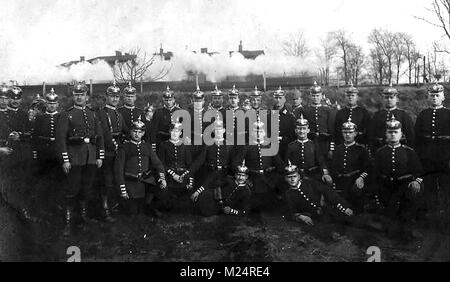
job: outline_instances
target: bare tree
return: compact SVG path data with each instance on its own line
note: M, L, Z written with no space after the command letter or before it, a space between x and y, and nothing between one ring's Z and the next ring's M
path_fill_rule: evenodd
M412 35L404 33L402 33L402 37L405 49L405 57L408 68L408 78L409 84L412 84L413 72L417 70L418 61L421 57L421 56L417 50L417 48L412 36ZM417 74L414 74L414 77L417 77Z
M372 49L371 48L369 56L370 60L369 59L370 72L375 83L382 85L385 77L387 64L384 56L380 48L376 47Z
M361 75L365 62L365 55L363 51L362 47L355 44L350 44L348 51L348 69L349 73L348 76L352 81L355 85L358 85L359 79Z
M346 84L348 83L348 54L351 43L351 41L345 30L338 30L331 33L333 38L335 42L336 47L340 50L340 55L343 64L342 69L344 75L344 79ZM337 69L341 69L340 67Z
M332 62L337 53L337 49L334 41L333 40L333 35L332 33L328 33L326 37L320 40L320 44L321 46L320 48L316 50L316 54L319 59L320 60L322 65L320 69L321 74L322 72L323 79L323 83L327 86L329 85L330 79L330 70Z
M123 82L130 81L134 84L144 78L151 81L155 81L163 79L169 72L170 68L165 66L157 67L159 68L154 70L156 60L160 59L158 54L148 55L147 53L136 47L128 52L127 54L132 55L129 57L135 57L123 62L116 62L113 68L113 72L115 79L119 82Z
M406 60L406 49L404 37L408 36L404 33L394 33L393 35L394 51L394 59L396 70L396 84L398 84L400 79L401 66Z
M369 43L373 44L377 50L382 52L386 59L387 65L387 75L388 83L392 83L392 66L395 59L394 57L396 52L395 47L395 34L389 31L385 30L374 29L369 36Z
M306 56L310 53L310 49L308 48L306 39L303 30L299 30L299 31L293 34L290 34L288 39L284 41L283 41L282 45L283 51L286 55L304 58Z

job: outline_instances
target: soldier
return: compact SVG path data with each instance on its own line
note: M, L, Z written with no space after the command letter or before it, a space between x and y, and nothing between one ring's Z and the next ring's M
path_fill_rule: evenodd
M380 148L375 155L375 162L374 173L376 180L377 193L379 196L384 213L390 218L400 217L403 220L409 220L414 218L415 214L416 202L418 194L422 190L422 178L423 170L416 152L411 148L400 143L402 135L402 127L401 123L393 117L386 124L386 136L387 144Z
M438 210L443 212L450 201L449 191L446 187L450 181L449 177L450 151L450 110L442 105L445 98L444 93L444 87L436 83L428 87L428 99L432 105L429 108L424 110L418 115L415 126L416 138L416 149L424 169L425 169L425 175L430 175L424 179L426 188L425 192L429 210L434 211ZM446 211L450 214L450 210Z
M402 144L413 146L414 136L414 131L412 119L405 111L397 108L398 96L398 90L394 88L391 85L383 90L383 95L384 109L377 111L374 115L370 123L368 135L370 148L371 152L374 153L385 144L386 124L393 117L402 124Z
M309 129L309 123L301 114L300 119L296 120L295 131L297 135L297 140L290 143L283 159L286 164L289 161L298 168L299 172L302 177L307 177L312 178L317 181L326 183L331 186L332 182L332 179L323 156L320 152L315 143L308 139Z
M146 129L145 136L144 134L143 140L148 143L151 144L156 144L156 142L152 137L152 132L154 121L153 117L154 117L155 110L156 110L154 106L149 103L146 103L148 104L144 107L143 116L143 122L145 123ZM152 146L153 151L156 152L156 146Z
M344 143L337 146L333 155L331 166L331 174L337 191L343 198L349 202L353 210L357 213L362 213L364 206L364 196L363 189L368 181L369 163L369 154L366 148L362 145L355 142L358 130L357 125L349 118L347 122L343 123L339 131L342 132Z
M212 100L210 106L207 108L210 110L214 110L218 111L222 113L225 109L223 106L224 102L223 97L223 93L218 88L216 84L215 87L214 92L213 90L211 94Z
M242 137L241 143L243 142L245 143L245 130L241 132L238 132L237 118L236 113L237 115L238 111L242 111L244 110L239 107L239 92L235 87L233 84L233 88L229 91L228 95L229 99L229 105L226 109L228 113L232 113L232 119L233 123L232 130L228 130L226 133L227 135L227 141L229 140L233 140L234 150L235 148L237 151L238 145L243 145L245 144L238 144L238 139L239 141ZM224 116L224 120L229 118Z
M167 183L169 196L171 198L179 198L182 205L191 202L187 199L188 197L188 191L192 189L194 179L189 170L192 164L191 150L184 143L181 138L182 132L182 124L177 122L178 123L173 123L169 129L171 135L170 139L161 143L158 153L160 159L164 165L166 172L168 175ZM172 209L174 203L170 198L165 204L166 209ZM182 206L182 210L186 207Z
M278 186L280 178L276 171L281 171L282 165L282 160L278 155L272 156L263 154L263 150L267 150L270 148L270 144L265 144L265 139L266 133L264 129L264 123L260 121L255 122L250 130L251 134L251 143L249 145L243 146L234 161L234 165L235 167L244 161L248 165L251 184L252 194L252 209L257 212L268 208L273 204L273 200L280 195L279 187Z
M345 90L345 94L346 106L338 111L336 115L335 126L336 144L341 144L344 142L343 137L341 130L343 122L344 124L349 118L356 126L358 131L355 133L357 133L355 141L360 144L364 145L368 145L368 130L370 122L370 116L368 111L364 108L360 107L357 103L359 99L359 91L350 81L350 87Z
M294 92L293 97L293 113L295 117L296 120L300 119L300 116L304 114L304 108L302 104L302 95L301 91L296 89Z
M329 106L322 106L323 94L322 89L315 81L314 84L310 89L310 93L312 101L312 105L305 107L304 113L304 117L308 120L310 130L309 137L316 145L320 153L324 155L324 159L330 158L334 149L334 121L332 111Z
M180 109L176 103L174 96L174 92L167 86L167 90L163 94L163 107L156 110L154 115L153 120L152 128L150 134L152 142L152 146L154 150L159 149L159 144L170 139L169 129L172 123L172 114L176 111Z
M118 108L118 110L122 115L125 122L125 124L127 128L131 128L132 122L136 120L137 120L140 116L142 121L142 118L143 110L135 106L136 98L136 90L137 89L132 86L131 82L129 82L128 86L123 89L124 95L124 104L123 106Z
M202 216L210 216L222 213L235 216L243 216L247 215L250 209L251 190L247 180L248 180L248 169L243 162L243 164L237 166L234 176L235 178L227 177L222 180L208 184L211 186L200 187L202 188L194 192L191 198L196 204L196 209Z
M87 223L92 222L88 216L88 205L90 200L94 197L95 193L93 185L97 169L101 167L105 156L104 144L101 123L97 117L96 113L86 106L88 95L88 88L84 82L76 82L72 89L72 97L74 102L74 106L61 113L56 135L56 142L63 161L62 169L67 176L68 184L65 189L66 207L66 224L63 233L65 237L71 235L71 224L73 220L72 212L77 200L80 200L80 214L83 221Z
M117 202L117 190L114 188L117 187L114 175L114 166L117 150L119 146L124 140L124 138L129 131L121 114L117 109L120 99L120 88L116 86L115 80L113 84L106 89L106 104L104 108L98 111L97 115L101 123L105 147L105 158L102 167L102 173L103 183L101 183L101 191L102 205L105 221L111 223L115 222L115 219L113 218L109 207L111 202Z
M272 94L275 100L275 104L273 110L278 111L279 115L278 121L279 127L278 136L279 146L279 150L280 158L284 156L289 143L295 140L295 125L296 119L292 112L286 106L286 102L285 93L280 86L278 90Z
M115 170L122 198L127 200L130 215L135 216L143 210L146 193L150 193L159 199L165 201L167 192L166 191L167 184L165 178L164 165L153 151L150 144L143 141L142 138L145 133L145 124L139 118L131 124L130 139L125 141L119 147L115 161ZM156 187L155 179L152 175L152 168L158 171L158 187ZM147 190L145 186L149 186Z
M242 103L242 108L245 112L249 110L251 110L251 106L250 99L246 98L245 98Z
M203 148L203 133L205 129L211 122L204 122L204 116L208 109L204 107L205 100L204 96L204 92L201 91L197 84L197 89L192 95L192 105L188 109L191 119L191 132L190 136L184 136L190 138L191 144L190 148L192 156L198 156Z
M5 84L3 83L0 88L0 146L3 147L7 147L8 141L8 137L10 132L9 127L8 121L7 108L9 101L9 97L8 93L9 91L9 87Z
M320 185L308 178L300 178L297 167L289 162L287 167L284 170L285 180L287 184L288 188L284 195L288 210L288 219L310 225L314 225L314 221L324 215L330 216L334 219L346 221L345 217L349 217L353 215L353 211L345 201L329 186ZM322 194L330 204L330 206L322 207L321 202Z

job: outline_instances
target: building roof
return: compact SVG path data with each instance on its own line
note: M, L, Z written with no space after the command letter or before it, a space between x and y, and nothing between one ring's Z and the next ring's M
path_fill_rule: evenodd
M244 50L240 51L230 51L230 56L234 53L241 53L244 57L246 59L253 59L253 60L257 57L261 55L263 55L266 53L262 50Z

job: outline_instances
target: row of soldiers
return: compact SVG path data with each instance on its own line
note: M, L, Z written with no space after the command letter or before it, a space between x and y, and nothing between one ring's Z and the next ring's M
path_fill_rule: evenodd
M76 203L80 205L80 217L87 222L93 221L88 215L88 205L98 192L101 197L105 221L114 222L110 207L111 203L116 204L117 190L133 215L138 213L145 204L157 203L164 209L170 210L175 199L193 201L195 210L204 215L220 213L243 215L250 211L269 209L279 201L285 201L292 219L312 224L312 218L323 213L323 207L347 217L364 211L365 196L370 190L376 198L378 206L383 207L390 215L413 212L417 198L427 190L433 207L437 203L440 210L447 204L450 136L449 110L443 107L444 89L439 83L429 87L428 94L431 106L419 114L414 127L411 117L404 111L397 108L398 91L391 86L383 90L384 108L371 117L368 111L357 105L359 90L351 85L345 92L346 106L337 112L322 103L324 99L321 87L315 83L309 90L312 105L303 107L299 93L294 94L294 108L287 106L285 93L281 88L272 94L276 105L267 114L278 114L278 134L279 150L276 155L263 155L263 150L270 146L266 141L273 133L269 121L266 125L259 119L253 125L246 121L245 132L237 132L238 111L254 111L258 117L262 112L262 93L255 88L242 107L239 106L239 91L233 87L228 94L230 106L224 107L223 93L216 88L212 93L212 104L206 108L204 93L198 88L192 95L192 105L187 109L190 114L193 132L183 132L181 124L173 119L173 114L181 108L176 104L174 92L168 88L163 94L163 107L156 110L148 104L144 111L136 107L136 89L130 84L122 90L114 84L106 90L106 106L96 112L87 106L89 94L86 84L76 83L72 90L74 106L58 113L58 95L52 91L45 95L45 110L34 118L19 109L22 92L18 86L2 87L0 105L2 151L15 153L15 164L24 165L28 144L40 166L54 176L59 174L62 167L68 181L64 189L66 226L64 233L69 235ZM214 130L214 143L210 145L185 142L203 136L203 130L212 123ZM225 134L246 136L246 145L227 145ZM226 133L225 126L227 110L233 113L233 129ZM204 116L210 110L216 111L218 118L206 122ZM95 179L100 170L102 179L98 190ZM124 107L118 107L122 93L124 97Z

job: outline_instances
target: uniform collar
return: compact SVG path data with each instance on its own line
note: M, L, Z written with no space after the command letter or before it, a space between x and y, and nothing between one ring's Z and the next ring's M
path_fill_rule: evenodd
M296 190L301 190L301 187L300 189L302 182L300 179L299 182L296 186L293 186L295 187L291 186L291 189Z
M132 106L124 105L124 107L130 110L136 109L135 108L135 106Z
M131 143L135 145L139 145L143 142L141 141L137 142L133 140L130 140Z
M117 108L108 104L105 106L105 107L115 111L116 109Z
M171 112L173 109L177 107L177 104L174 104L173 106L169 108L169 107L164 106L166 105L162 106L169 111Z
M400 142L399 144L393 145L389 145L387 146L393 149L395 149L401 147L401 146Z
M347 145L344 143L344 146L347 148L352 146L356 144L356 143L354 140L352 143Z
M385 110L389 112L393 111L397 109L397 106L396 106L392 108L387 109L389 108L385 108Z
M1 108L0 107L0 112L5 112L9 109L7 108L3 109Z
M233 107L230 106L229 110L230 109L235 111L239 109L239 106Z
M308 137L307 139L303 140L297 139L298 142L303 144L309 141Z
M85 110L86 108L86 106L83 107L75 105L73 107L76 109L81 110Z
M53 113L46 111L45 114L50 115L54 115L58 114L58 111L52 112Z
M445 106L441 105L436 107L431 106L430 108L434 110L441 109Z
M294 106L294 109L303 108L303 105L299 104L301 105Z
M9 106L8 105L7 110L13 111L17 112L15 111L18 111L18 108L12 108Z
M319 104L315 105L317 104L312 104L312 107L317 108L322 107L322 104Z
M352 109L352 110L358 107L358 105L351 106L351 107L347 105L346 108L348 109Z

